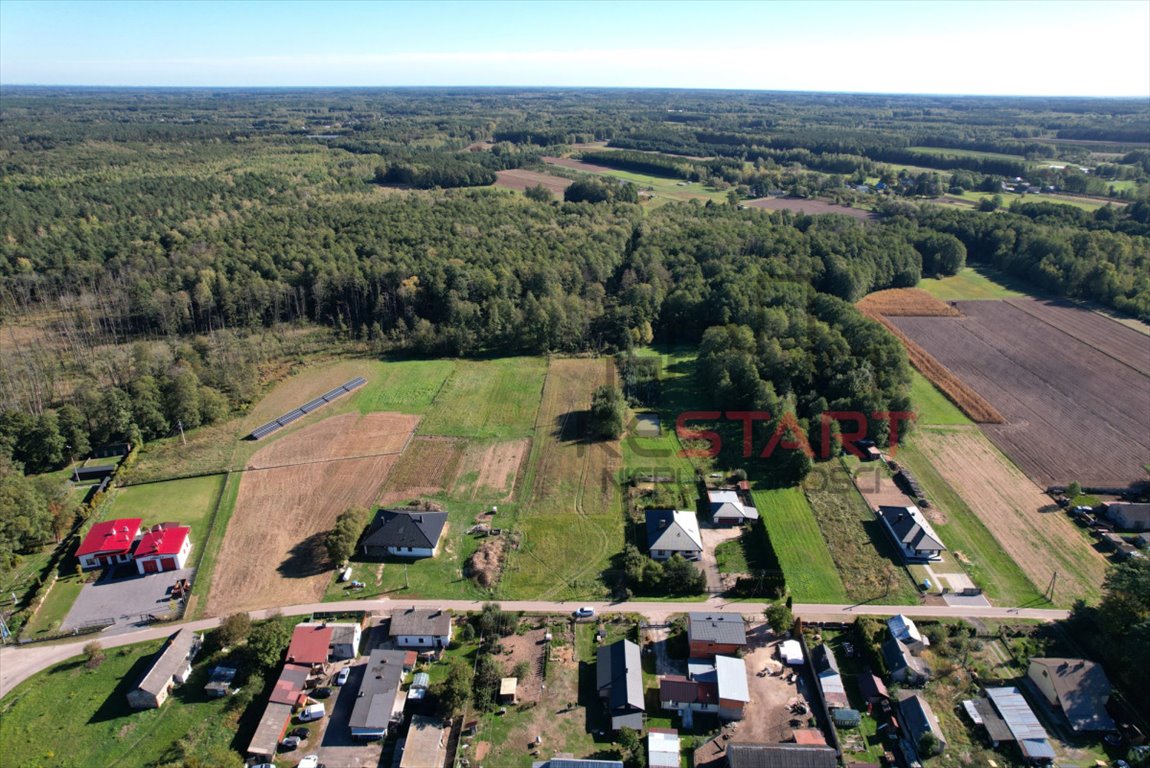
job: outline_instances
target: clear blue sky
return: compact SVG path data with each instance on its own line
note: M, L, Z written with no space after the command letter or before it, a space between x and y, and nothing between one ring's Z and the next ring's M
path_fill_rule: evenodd
M0 5L0 83L221 86L521 85L687 87L876 92L1150 96L1150 0L1051 2L1044 1L794 2L287 2L162 2L60 2L1 0Z

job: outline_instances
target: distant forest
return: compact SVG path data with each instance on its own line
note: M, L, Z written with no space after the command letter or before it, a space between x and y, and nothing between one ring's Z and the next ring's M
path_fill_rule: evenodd
M251 401L262 352L247 340L252 332L287 324L317 324L378 351L430 355L618 351L654 341L701 345L701 374L724 405L791 412L804 421L825 410L897 410L909 405L909 367L895 339L851 306L870 290L914 285L924 276L953 274L968 262L992 265L1055 294L1093 301L1150 320L1150 108L1135 100L957 98L666 91L366 90L328 91L134 90L4 88L0 117L0 236L0 454L29 472L60 465L67 445L168 434L175 424L210 423ZM572 152L590 163L724 190L726 200L644 206L634 186L583 176L562 201L541 188L526 196L491 186L502 169L544 169L544 156ZM1000 191L1022 177L1042 188L1108 197L1116 203L1091 212L1027 195L1011 205L985 199L982 209L933 204L945 192ZM872 208L874 221L745 209L741 201L769 194L822 197ZM109 352L156 340L169 342L165 355Z

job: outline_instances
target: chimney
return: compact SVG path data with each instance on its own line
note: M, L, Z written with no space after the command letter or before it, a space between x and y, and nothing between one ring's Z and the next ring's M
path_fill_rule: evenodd
M662 517L659 521L659 527L662 528L666 528L668 523L667 519Z

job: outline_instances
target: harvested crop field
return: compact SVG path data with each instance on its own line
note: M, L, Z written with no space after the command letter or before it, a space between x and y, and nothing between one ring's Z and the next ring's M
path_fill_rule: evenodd
M542 185L557 196L562 196L567 187L573 182L569 180L546 173L521 169L499 171L496 173L497 179L495 186L522 192L531 186Z
M206 613L214 616L269 606L320 601L330 577L322 539L340 513L352 505L372 506L398 458L398 453L347 459L347 452L354 445L402 447L409 440L418 418L396 414L344 414L290 434L258 452L251 461L256 466L274 466L285 456L307 456L309 463L244 472L234 510L221 545ZM328 422L336 422L341 428L332 428Z
M861 209L838 205L824 201L807 199L767 197L748 201L744 205L755 208L771 210L785 210L813 215L836 213L862 220L871 220L877 218L875 214Z
M530 440L523 439L485 444L470 445L463 457L459 472L461 478L471 475L475 476L472 498L494 495L502 499L509 499L514 493L516 480L530 444Z
M264 469L309 463L401 453L419 421L419 416L390 413L344 413L309 425L274 442L257 452L247 463L246 469Z
M1012 301L959 302L962 318L898 317L888 321L931 354L1005 416L1005 424L982 426L988 437L1039 485L1064 484L1076 480L1088 486L1122 486L1146 476L1142 466L1150 461L1150 377L1138 370L1147 356L1147 337L1098 313L1062 306L1044 307L1042 302ZM1057 327L1043 316L1057 313Z
M380 503L386 505L442 493L450 489L454 484L464 452L463 442L455 439L435 437L415 437L393 467Z
M1094 312L1085 311L1065 301L1018 298L1006 302L1083 343L1130 367L1143 375L1150 375L1150 341L1145 338L1150 329L1144 324L1128 321L1124 323ZM1137 337L1131 335L1131 329L1143 336L1139 354Z
M616 170L605 166L588 163L566 157L553 157L547 156L542 158L545 163L571 169L576 170L599 174L605 173Z
M918 288L897 288L878 291L867 295L856 304L859 309L868 314L876 313L888 316L960 316L959 311L951 305Z
M979 423L1000 424L1005 422L1005 417L989 402L965 381L944 365L913 339L891 320L880 314L872 313L867 315L882 324L900 340L906 350L910 363L932 383L953 403L972 420Z
M1054 603L1068 606L1076 599L1096 600L1108 565L1104 556L1094 549L1089 539L1051 501L1045 494L997 451L980 432L968 429L924 430L914 438L919 449L992 534L1006 552L1040 591L1048 585L1054 572L1058 573Z

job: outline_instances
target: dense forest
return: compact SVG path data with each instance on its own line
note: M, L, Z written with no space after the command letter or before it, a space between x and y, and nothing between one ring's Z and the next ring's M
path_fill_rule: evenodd
M699 346L699 374L722 408L766 410L805 429L825 410L901 410L909 407L909 370L900 345L851 305L871 290L915 285L923 276L954 274L968 262L990 264L1057 294L1099 302L1150 319L1150 108L1134 100L1010 99L645 91L382 90L322 91L142 90L4 88L0 126L0 506L36 510L0 524L0 557L50 539L60 525L56 492L23 477L59 467L91 445L116 440L144 441L225 418L258 395L257 365L276 354L254 339L285 324L322 328L381 354L458 355L621 351L654 341ZM726 198L648 207L637 184L543 164L559 153L612 169L708 185ZM1004 191L1024 175L1035 188L1105 196L1116 203L1089 211L1032 197L977 207L932 205L944 193ZM786 193L868 206L874 220L745 209L743 199ZM552 170L575 181L558 199L540 186L525 196L492 186L501 170ZM808 462L792 456L779 469L800 476Z

